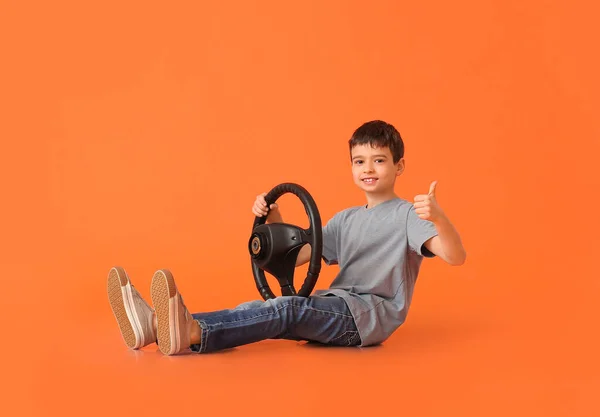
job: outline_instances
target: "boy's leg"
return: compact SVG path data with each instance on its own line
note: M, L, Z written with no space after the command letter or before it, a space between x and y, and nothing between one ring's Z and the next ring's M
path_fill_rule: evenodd
M159 347L164 354L176 354L189 348L197 352L210 352L269 339L287 338L295 340L308 340L326 344L347 346L360 344L360 338L352 317L343 299L331 296L311 297L281 297L271 300L245 303L232 310L223 310L211 313L199 313L191 315L185 306L170 273L164 270L156 272L152 284L152 298L157 313Z
M233 310L230 314L214 315L193 314L194 319L199 323L202 330L201 342L192 346L192 350L198 352L210 352L256 342L267 339L279 339L304 340L339 346L360 346L361 340L353 318L344 300L334 296L314 296L310 297L286 296L268 300L264 302L253 302L251 308Z

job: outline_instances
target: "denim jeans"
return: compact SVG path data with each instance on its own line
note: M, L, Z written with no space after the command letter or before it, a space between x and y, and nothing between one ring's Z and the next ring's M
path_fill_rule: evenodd
M343 298L331 295L318 295L309 297L291 296L282 296L265 301L259 300L243 303L232 309L221 310L212 312L191 314L201 327L201 343L190 346L192 351L202 353L216 351L269 339L282 339L315 342L327 345L340 346L360 346L361 340L352 316Z

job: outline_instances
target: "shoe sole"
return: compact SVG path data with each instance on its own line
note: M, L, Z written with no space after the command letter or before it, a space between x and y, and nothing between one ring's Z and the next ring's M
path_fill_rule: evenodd
M142 337L141 330L141 324L137 322L137 316L133 314L132 307L133 303L131 290L130 281L124 269L120 267L112 267L109 273L107 285L108 296L110 305L117 322L126 345L131 349L137 349Z
M173 276L168 270L158 270L153 277L151 287L151 295L156 314L157 322L157 335L159 348L162 353L166 355L172 355L180 350L179 344L180 336L178 306L176 297L177 290Z

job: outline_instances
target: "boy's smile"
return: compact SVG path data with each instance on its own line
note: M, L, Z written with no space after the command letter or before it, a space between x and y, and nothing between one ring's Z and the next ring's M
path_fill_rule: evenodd
M390 149L386 147L373 147L368 144L354 146L352 150L352 172L354 181L357 186L366 193L370 207L395 196L394 189L395 179L404 171L404 160L403 158L395 164Z

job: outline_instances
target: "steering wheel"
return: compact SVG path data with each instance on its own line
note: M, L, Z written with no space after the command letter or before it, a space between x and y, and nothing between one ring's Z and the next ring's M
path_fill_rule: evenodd
M257 289L264 300L276 298L266 279L264 270L275 276L280 285L282 296L295 295L308 297L314 288L321 269L322 244L322 228L321 219L315 201L305 188L297 184L291 183L283 183L273 188L265 197L267 209L283 195L287 193L292 193L300 199L310 220L310 225L307 230L291 224L283 223L274 223L266 224L266 216L256 217L253 223L252 233L249 240L248 247L251 257L252 269ZM311 253L310 262L306 278L300 290L296 292L293 282L296 261L301 248L307 243L311 245Z

